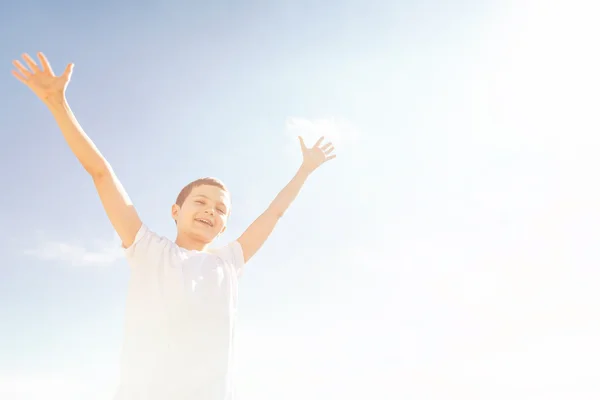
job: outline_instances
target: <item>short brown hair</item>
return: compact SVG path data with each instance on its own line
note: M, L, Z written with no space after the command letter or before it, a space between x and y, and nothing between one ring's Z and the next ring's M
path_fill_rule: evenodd
M180 192L176 200L176 204L181 207L193 189L196 187L203 185L215 186L227 192L229 192L223 182L216 178L210 177L205 177L196 180L186 185Z

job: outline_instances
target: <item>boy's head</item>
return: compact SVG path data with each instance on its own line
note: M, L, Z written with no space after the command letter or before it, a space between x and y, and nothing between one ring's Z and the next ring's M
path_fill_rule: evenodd
M206 243L210 243L221 233L225 231L227 219L230 213L231 205L231 200L229 192L222 182L217 179L208 177L196 180L190 183L183 188L179 194L174 205L172 207L172 216L177 226L178 235L183 235L192 237L196 240Z

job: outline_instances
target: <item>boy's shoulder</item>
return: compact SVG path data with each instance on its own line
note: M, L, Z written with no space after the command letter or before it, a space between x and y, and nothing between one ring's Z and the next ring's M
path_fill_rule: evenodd
M217 246L212 248L208 250L209 253L214 255L235 269L238 273L243 267L245 263L244 262L243 250L239 242L236 240L227 243L221 246Z

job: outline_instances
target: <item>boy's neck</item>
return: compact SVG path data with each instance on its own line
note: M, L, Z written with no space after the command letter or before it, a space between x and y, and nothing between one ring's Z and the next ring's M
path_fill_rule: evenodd
M188 250L204 251L207 250L207 246L210 244L182 234L178 234L176 239L175 244L181 248Z

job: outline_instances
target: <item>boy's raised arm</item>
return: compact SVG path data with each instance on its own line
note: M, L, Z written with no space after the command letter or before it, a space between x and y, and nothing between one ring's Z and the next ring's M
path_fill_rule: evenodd
M69 64L61 76L55 76L48 61L42 53L37 53L41 63L41 67L27 54L22 55L27 67L16 59L13 63L17 71L12 71L13 75L21 82L30 88L44 103L52 113L67 143L74 154L92 178L102 203L111 223L121 239L124 247L129 247L133 242L142 223L126 192L108 163L78 123L67 102L65 93L73 70L73 64Z
M325 162L336 157L333 153L334 147L329 143L322 145L323 137L320 138L313 147L307 148L302 138L299 137L301 147L303 155L303 162L297 173L292 179L281 191L272 202L265 212L258 217L246 230L238 239L244 255L244 261L247 262L261 247L273 231L278 221L289 207L299 193L306 180L311 173Z

